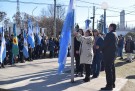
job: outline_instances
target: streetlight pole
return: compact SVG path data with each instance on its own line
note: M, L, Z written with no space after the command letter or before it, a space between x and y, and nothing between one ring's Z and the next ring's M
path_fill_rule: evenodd
M93 29L92 29L94 32L94 28L95 24L94 25L95 21L95 6L93 6Z
M103 26L104 30L104 33L107 34L106 27L106 9L108 8L108 4L105 2L103 2L101 6L102 8L103 10L104 8L104 28Z
M33 12L36 10L37 6L32 10L32 15L33 17Z
M56 0L54 0L54 24L53 28L54 26L53 31L53 37L56 38Z
M107 34L106 27L106 9L104 9L104 33Z

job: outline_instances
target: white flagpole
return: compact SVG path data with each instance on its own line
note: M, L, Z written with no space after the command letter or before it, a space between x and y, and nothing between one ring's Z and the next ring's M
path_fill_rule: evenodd
M71 37L71 81L73 84L74 80L74 25L72 26ZM73 4L74 18L75 18L75 0L73 0ZM75 19L73 20L75 21Z

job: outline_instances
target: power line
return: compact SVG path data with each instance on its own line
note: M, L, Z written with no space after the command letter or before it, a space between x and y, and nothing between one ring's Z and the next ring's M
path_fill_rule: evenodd
M54 4L44 3L30 2L28 2L18 1L23 4L28 4L41 5L52 5ZM93 3L81 0L76 0L78 1L91 4L94 5L100 6L102 4ZM16 3L16 1L11 0L13 1L9 0L0 0L0 2L5 2L12 3ZM87 8L91 8L93 7L87 6L76 5L76 7ZM131 11L125 14L126 15L135 15L135 14L130 14L133 13L135 12L135 11ZM120 11L115 10L107 9L108 11L120 13ZM118 16L106 16L109 17L120 17ZM61 6L69 6L67 5L61 4ZM103 9L98 7L97 7L97 9ZM113 9L117 9L119 8L115 8L111 7ZM100 14L95 14L98 15L102 15ZM133 4L133 6L134 6L134 5Z
M25 4L29 4L42 5L54 5L52 4L46 3L42 3L30 2L26 2L20 1L20 3ZM5 2L12 3L16 3L16 1L6 0L0 0L0 2ZM91 8L90 6L86 6L76 5L76 7ZM61 6L69 6L67 5L61 4Z
M94 5L101 6L101 4L93 3L81 0L76 0L84 3L86 3ZM109 8L116 9L120 9L118 8L111 7ZM122 10L122 9L121 8L121 10Z
M20 3L26 4L30 4L43 5L52 5L54 4L43 3L31 2L26 2L20 1ZM0 0L0 2L7 2L12 3L16 3L16 1L6 0Z
M132 11L128 13L125 13L127 14L125 15L130 14L135 12L135 10L133 11Z
M97 6L101 6L101 4L97 4L97 3L91 3L91 2L83 1L83 0L76 0L80 2L87 3L87 4L97 5ZM120 11L115 11L115 12L119 12L123 10L125 10L123 8L115 8L115 7L111 7L109 6L109 8L114 9L116 10L117 9L117 10L120 10ZM135 6L135 5L132 5L132 7ZM111 11L114 11L114 10L111 10ZM131 12L127 10L126 11ZM108 10L108 9L107 9ZM110 10L110 9L109 10Z

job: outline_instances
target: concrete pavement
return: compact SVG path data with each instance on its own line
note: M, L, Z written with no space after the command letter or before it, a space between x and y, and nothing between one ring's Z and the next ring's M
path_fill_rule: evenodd
M82 81L83 77L76 77L75 79L75 83L71 83L70 80L70 73L64 73L60 75L57 74L58 63L57 62L58 59L56 58L52 59L47 59L35 60L31 62L21 63L16 64L16 66L12 67L7 67L4 69L0 69L0 88L13 90L14 91L77 91L96 91L100 90L100 88L105 86L106 82L104 77L100 77L96 79L94 79L89 82L85 83ZM123 88L127 81L127 80L121 78L117 78L116 84L116 88L112 91L119 91ZM67 59L67 64L65 70L70 70L70 58Z

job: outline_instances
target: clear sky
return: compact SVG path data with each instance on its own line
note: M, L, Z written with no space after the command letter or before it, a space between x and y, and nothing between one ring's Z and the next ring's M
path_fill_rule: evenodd
M80 1L85 1L87 2L101 4L103 2L107 2L109 7L108 8L107 12L107 16L110 16L108 17L107 18L107 25L113 22L114 23L118 23L120 19L119 15L121 14L119 12L123 9L127 10L125 12L127 13L125 17L127 22L127 25L131 27L135 26L135 6L132 5L135 5L135 1L133 0L82 0ZM81 2L78 0L76 0L76 5L79 6L86 6L90 7L89 9L86 7L76 7L76 23L77 23L82 27L86 26L85 25L84 21L88 18L88 9L89 11L89 17L92 17L93 8L92 10L93 5L88 3L82 2ZM20 10L21 12L25 12L29 14L32 14L33 9L36 7L38 8L34 10L33 15L37 16L40 15L41 11L41 9L46 8L47 10L47 5L38 5L28 4L24 4L20 3ZM0 10L5 11L7 13L7 17L10 17L11 18L16 11L16 3L3 2L1 2L5 0L0 0ZM44 3L53 4L54 0L21 0L19 1L28 2L33 2ZM99 5L95 5L96 7L96 14L95 18L96 16L95 22L100 19L100 15L104 13L102 9L98 9L102 7ZM57 0L57 3L64 4L68 5L69 1L70 0ZM12 1L17 1L15 0L9 0ZM117 16L115 17L110 17L111 16ZM96 27L96 22L95 25Z

